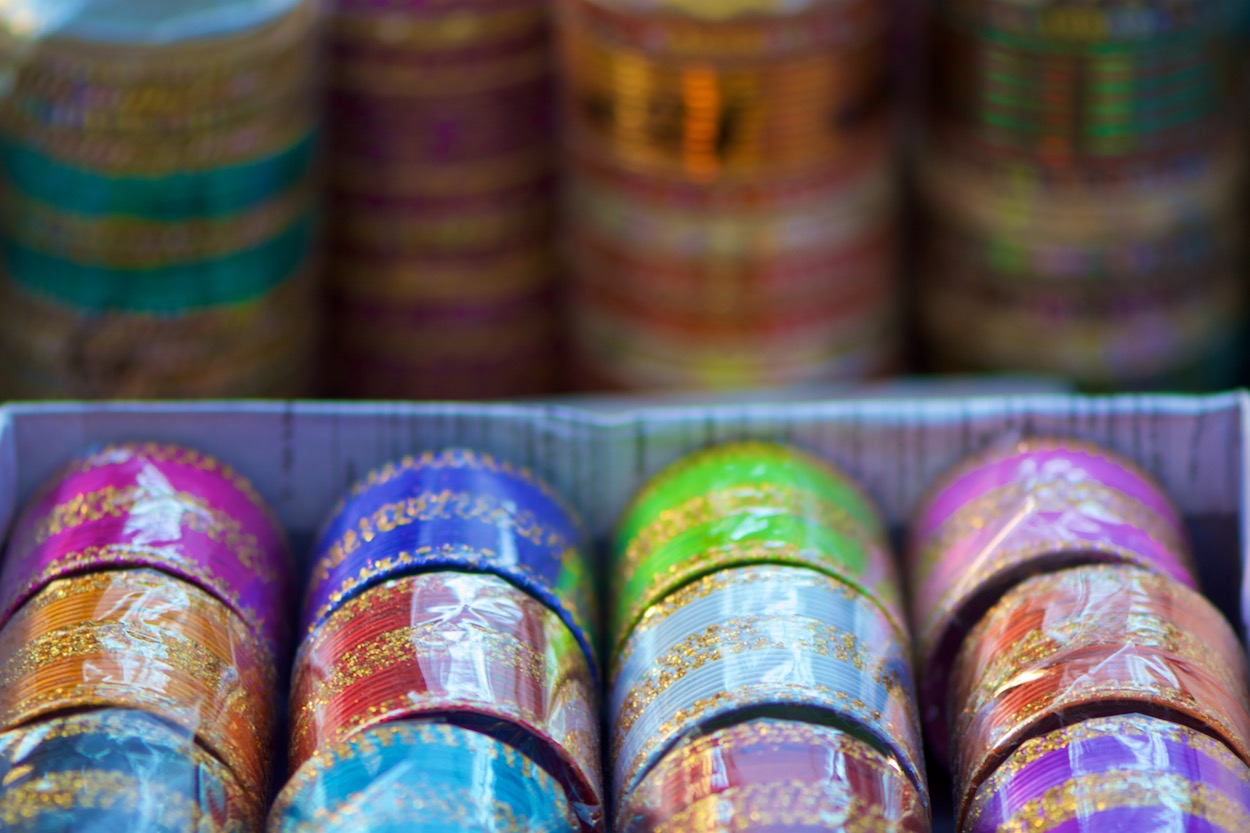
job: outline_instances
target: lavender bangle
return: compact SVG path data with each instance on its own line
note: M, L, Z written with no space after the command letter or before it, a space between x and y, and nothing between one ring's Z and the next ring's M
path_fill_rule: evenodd
M561 498L529 471L465 449L450 449L405 459L373 471L334 512L320 535L302 625L308 634L341 603L390 578L410 573L446 569L496 574L530 593L558 613L575 635L594 670L598 611L585 558L586 537L577 515Z
M158 570L181 578L218 597L246 621L276 661L282 662L288 647L288 624L294 567L284 534L271 512L248 481L216 459L182 447L148 444L109 446L71 463L47 482L17 520L0 573L0 623L7 622L20 606L55 579L103 569L138 567Z
M963 833L1007 833L1017 830L1039 833L1102 833L1109 830L1241 831L1250 826L1250 768L1219 741L1192 728L1140 714L1090 719L1027 741L978 789L966 817Z

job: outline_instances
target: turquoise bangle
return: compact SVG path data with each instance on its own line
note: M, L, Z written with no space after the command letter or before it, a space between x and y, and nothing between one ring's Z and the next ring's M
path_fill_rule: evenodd
M492 833L519 828L534 833L574 833L578 821L563 789L551 776L521 753L492 737L450 724L402 721L367 729L302 764L280 794L269 816L269 833Z
M124 215L140 219L176 221L223 216L249 209L307 179L311 172L318 152L319 137L314 132L282 151L246 164L163 176L108 176L59 161L11 140L0 140L0 163L10 186L32 198L52 204L65 211L89 217Z
M307 214L281 233L258 246L233 255L200 262L145 270L119 270L75 263L7 241L0 244L4 273L14 282L28 291L86 311L124 311L154 313L178 313L246 302L258 298L301 269L311 254L317 222L314 215Z

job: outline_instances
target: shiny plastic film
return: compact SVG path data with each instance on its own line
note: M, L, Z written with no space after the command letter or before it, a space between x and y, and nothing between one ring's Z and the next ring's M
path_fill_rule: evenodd
M298 395L312 379L311 350L319 328L317 317L319 214L316 177L320 127L319 0L176 0L15 0L0 7L0 188L0 348L0 393L11 398L170 398Z
M264 816L263 798L236 780L231 770L197 743L193 734L144 711L105 709L68 715L0 733L0 780L6 787L0 794L0 827L12 833L44 833L73 830L77 833L184 833L251 833L261 828Z
M430 572L388 580L341 604L303 643L296 660L291 696L292 766L297 768L317 754L374 727L415 718L429 718L491 732L526 754L560 783L583 831L602 830L604 815L601 788L598 715L594 684L587 658L567 624L544 603L496 575L464 572Z
M497 737L447 723L400 721L367 729L340 743L332 745L299 767L276 801L269 818L268 833L441 833L450 829L475 833L576 833L580 823L561 785L528 757Z
M920 691L924 721L934 750L944 759L949 747L946 707L952 665L969 632L1002 595L1029 576L1084 564L1119 563L1135 565L1196 589L1193 557L1180 513L1152 477L1119 455L1080 441L1052 438L1029 438L996 443L942 475L922 504L913 523L906 567L911 589L911 614L920 662Z
M619 653L610 687L610 749L614 765L613 789L619 806L632 792L643 777L685 737L750 716L786 714L842 727L879 750L913 783L923 807L928 805L908 643L879 606L847 583L802 567L761 565L726 569L700 578L653 606Z
M1240 760L1250 762L1250 702L1245 655L1229 623L1202 595L1171 579L1131 565L1097 565L1072 568L1027 579L1005 595L970 633L952 673L951 704L952 736L958 738L953 763L959 817L966 817L978 791L1025 742L1058 726L1077 727L1088 718L1140 712L1197 730L1221 743Z

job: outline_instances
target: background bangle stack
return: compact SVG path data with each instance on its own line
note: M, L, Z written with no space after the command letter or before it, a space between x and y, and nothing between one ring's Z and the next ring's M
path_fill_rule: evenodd
M13 86L0 102L0 373L0 396L13 398L291 396L302 394L310 382L317 326L316 187L314 167L319 109L316 30L317 4L311 0L210 4L191 14L184 10L120 12L105 4L79 4L62 20L63 4L38 4L33 20L7 21L0 60L13 71ZM14 39L13 32L26 32L35 40Z
M770 4L737 4L730 10L696 0L657 3L604 0L562 0L558 7L564 89L567 253L572 270L575 355L582 384L609 389L692 389L791 385L870 376L890 371L899 359L895 237L895 187L888 93L889 4L856 1L802 3L783 11Z
M336 0L331 23L332 306L331 339L337 394L378 398L496 398L549 392L558 380L557 272L553 247L555 153L549 8L533 0L474 0L470 3Z
M924 505L914 528L909 564L912 581L912 615L919 632L925 721L935 748L952 762L957 822L961 831L1102 831L1113 823L1196 824L1207 830L1235 830L1250 820L1250 693L1243 650L1223 616L1198 593L1183 525L1167 497L1145 473L1113 454L1076 441L1041 439L995 448L969 460L943 478Z
M942 0L934 9L933 89L928 147L920 167L927 239L921 291L922 322L932 363L942 370L1047 372L1064 375L1089 388L1208 388L1226 386L1236 379L1244 315L1244 138L1238 66L1241 47L1232 23L1237 4L1214 0L1173 3L1053 3L1027 8L999 0Z
M0 767L6 787L0 794L0 827L15 831L114 829L252 831L262 824L270 785L270 752L276 731L276 673L286 651L285 613L293 564L282 533L252 486L224 464L190 450L163 446L114 446L76 460L49 481L17 520L0 575L5 591L0 644Z
M271 831L426 829L432 810L466 790L476 790L472 803L455 811L515 822L520 828L567 832L604 830L593 624L598 616L585 562L585 534L573 509L528 471L468 450L451 449L405 459L372 472L333 512L320 537L305 605L304 639L296 658L291 698L292 775L270 817ZM404 785L406 799L392 797L387 786L407 769L435 766L433 776ZM305 826L339 818L343 827ZM481 779L483 768L499 774L494 782ZM385 802L370 798L385 791Z
M884 831L928 831L929 819L919 728L912 686L909 637L899 612L892 560L875 508L845 476L815 458L785 446L747 443L711 448L671 465L643 488L623 517L616 548L609 724L617 830L813 830L853 820L872 820Z

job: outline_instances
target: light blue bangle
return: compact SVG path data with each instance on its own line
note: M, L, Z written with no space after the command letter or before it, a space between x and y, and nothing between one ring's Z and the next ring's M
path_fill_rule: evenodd
M536 833L574 833L579 826L563 788L547 773L519 751L491 737L462 727L432 722L402 721L367 729L323 751L302 765L283 789L270 813L268 833L499 833L519 828Z

